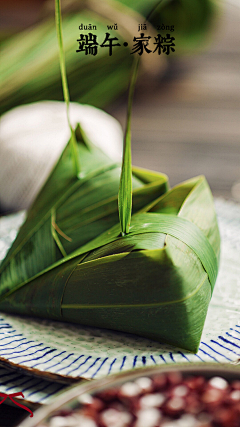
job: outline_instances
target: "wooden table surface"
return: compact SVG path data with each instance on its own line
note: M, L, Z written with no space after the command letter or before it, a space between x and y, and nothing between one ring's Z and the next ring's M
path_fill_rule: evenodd
M172 54L170 67L167 74L163 80L146 76L138 85L134 102L132 125L132 141L133 161L135 165L163 172L169 175L171 186L197 175L204 174L207 178L214 195L234 199L240 201L240 188L232 192L233 184L240 180L240 3L238 8L233 5L228 4L220 17L218 24L212 35L212 41L207 50L194 56L177 59ZM126 102L122 101L107 110L112 114L124 125L125 119Z

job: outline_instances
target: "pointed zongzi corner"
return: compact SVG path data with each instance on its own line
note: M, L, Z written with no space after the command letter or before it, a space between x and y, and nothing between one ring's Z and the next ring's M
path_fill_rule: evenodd
M103 151L90 142L82 139L83 133L77 126L77 145L78 155L82 163L81 178L75 176L72 166L72 160L71 143L69 142L37 198L30 208L25 222L21 228L7 255L0 266L0 297L20 286L51 266L105 231L112 226L118 223L117 197L118 191L121 165L112 161ZM133 169L133 211L136 212L147 204L153 201L168 189L168 180L166 175L139 169Z
M217 274L220 245L219 232L211 192L204 177L196 177L177 186L160 197L132 217L129 235L119 238L120 226L115 226L41 274L2 300L0 304L1 310L67 321L132 333L176 346L193 352L197 352L207 311Z

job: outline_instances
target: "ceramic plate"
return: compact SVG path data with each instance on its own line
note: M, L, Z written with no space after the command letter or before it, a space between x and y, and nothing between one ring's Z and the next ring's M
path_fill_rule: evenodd
M201 345L197 354L193 354L159 343L129 334L94 328L84 327L77 325L17 316L0 313L0 359L2 368L0 368L0 386L1 392L14 392L24 390L24 396L28 401L46 403L58 391L62 388L64 383L75 381L80 378L89 379L105 377L111 373L116 373L138 367L187 362L228 362L237 363L240 359L240 209L240 205L218 199L216 205L222 241L220 271L210 305L202 337ZM0 258L2 259L15 236L25 214L21 213L1 218L0 223ZM5 368L16 369L10 373Z

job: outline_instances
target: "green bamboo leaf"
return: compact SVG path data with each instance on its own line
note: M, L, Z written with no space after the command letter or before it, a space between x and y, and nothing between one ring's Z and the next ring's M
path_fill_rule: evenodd
M90 142L79 124L73 132L69 117L69 96L66 73L62 36L60 1L56 0L56 23L60 55L60 63L64 96L67 108L68 121L71 132L71 137L57 164L39 195L29 211L28 216L17 237L0 267L1 281L1 295L11 292L49 268L57 262L101 233L112 225L116 223L116 187L118 186L120 169L118 164L113 164L110 159ZM136 195L135 209L141 208L149 201L156 197L156 190L160 195L167 189L167 177L157 173L155 177L157 183L144 185L138 177L134 177L133 187L140 190ZM78 172L79 158L81 158L84 166L80 175ZM71 171L70 164L73 159L75 166L75 177ZM144 171L138 171L138 176L145 176ZM132 175L131 162L129 174ZM148 183L148 177L143 180Z
M80 171L79 160L77 149L77 145L75 133L71 125L69 111L69 102L70 104L68 85L67 80L65 60L63 43L62 32L61 6L60 0L55 0L55 15L57 35L59 48L59 55L62 83L64 98L66 103L68 124L70 129L71 135L71 146L73 166L76 176L78 176Z
M171 344L195 352L198 348L209 302L216 278L219 257L220 239L211 192L204 177L197 177L179 185L164 194L133 215L128 236L119 237L120 228L119 224L50 267L31 280L21 284L7 294L0 302L0 309L12 312L29 314L129 332Z
M77 142L78 155L82 160L81 180L73 175L70 141L66 147L44 186L29 211L27 217L7 255L0 266L1 283L0 288L1 295L33 277L85 244L118 222L117 196L120 174L120 164L113 163L108 156L86 139L81 139L83 134L77 125ZM168 186L167 176L158 173L152 174L148 171L133 168L133 211L137 211L167 190Z
M15 35L2 43L1 58L0 114L17 105L47 99L62 100L61 86L59 80L59 64L55 25L53 19L48 19L29 29ZM113 56L109 58L107 49L99 49L98 55L94 57L90 55L81 55L81 61L76 60L76 37L73 30L79 27L79 23L96 25L99 42L103 40L106 32L106 20L94 13L85 9L72 14L64 15L63 24L64 42L69 74L68 78L70 90L73 99L82 103L88 103L100 107L105 106L127 89L127 83L129 78L133 57L125 48L116 49ZM165 35L169 30L162 31L156 28L161 24L168 24L176 28L171 34L176 38L176 51L178 55L185 51L194 50L199 46L202 50L203 42L207 41L209 33L216 18L218 6L214 0L174 0L170 1L163 1L150 20L158 32ZM155 0L147 1L121 0L119 5L125 5L143 16L142 23L149 12L159 1ZM124 39L118 32L119 43L123 44ZM161 68L162 58L159 58L159 65ZM79 0L75 3L79 6Z
M139 63L139 57L134 62L133 67L129 90L128 103L127 116L126 129L124 139L124 143L121 175L118 199L119 214L119 218L120 222L122 235L128 234L131 220L132 202L132 172L131 149L131 117L133 97Z

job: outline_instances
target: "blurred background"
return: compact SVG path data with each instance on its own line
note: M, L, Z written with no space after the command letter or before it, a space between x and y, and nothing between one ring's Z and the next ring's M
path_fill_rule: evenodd
M221 196L225 198L240 201L240 69L240 3L226 1L220 4L224 7L218 16L218 20L209 35L209 44L198 51L177 58L172 54L168 70L161 80L157 79L144 79L140 81L136 95L133 113L132 129L133 145L133 162L140 166L165 172L169 177L172 186L195 175L204 174L207 178L214 196ZM123 106L118 104L113 108L108 110L123 123L125 111Z
M174 31L169 34L175 38L175 52L160 55L144 53L134 100L132 127L132 141L133 161L135 165L167 173L172 186L186 179L201 174L205 175L215 196L240 201L240 26L240 6L237 0L163 0L149 19L151 24L145 33L154 36L158 33L165 35L170 31L157 31L157 26L174 25ZM139 36L138 23L143 22L158 1L128 0L97 2L93 1L62 0L64 43L71 100L94 105L103 109L118 119L124 127L125 122L128 84L133 57L130 48L134 36ZM0 91L0 113L5 113L16 106L45 99L62 100L62 94L54 16L54 1L0 0L1 14L0 22L2 83ZM78 26L82 23L96 24L99 41L103 40L107 31L107 24L118 23L118 31L111 31L112 37L117 36L120 42L129 41L128 48L114 48L113 55L109 56L108 49L100 49L96 56L77 53L79 32Z

